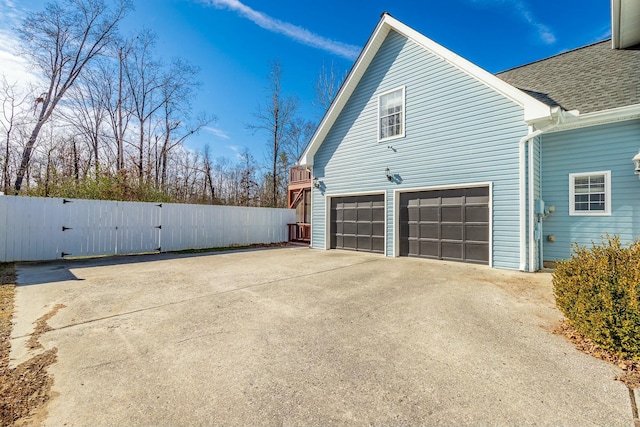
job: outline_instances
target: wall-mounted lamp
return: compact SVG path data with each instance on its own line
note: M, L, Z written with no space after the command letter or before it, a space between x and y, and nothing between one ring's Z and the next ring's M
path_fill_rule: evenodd
M385 170L385 175L388 181L391 181L393 178L392 174L391 176L391 172L388 166Z
M640 151L635 155L632 160L634 164L634 170L635 174L639 175L640 178Z
M313 185L317 190L320 186L319 181L317 177L314 177L313 180Z

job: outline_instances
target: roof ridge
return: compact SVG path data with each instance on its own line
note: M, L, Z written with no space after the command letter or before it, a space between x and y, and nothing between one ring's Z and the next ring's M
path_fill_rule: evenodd
M538 63L542 62L567 54L571 53L603 43L610 42L611 38L596 42L595 42L579 47L573 49L558 53L554 55L514 67L495 73L496 76L501 74Z

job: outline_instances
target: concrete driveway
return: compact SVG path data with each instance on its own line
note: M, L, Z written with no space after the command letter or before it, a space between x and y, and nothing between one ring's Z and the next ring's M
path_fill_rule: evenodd
M66 304L48 323L53 329L40 339L45 348L58 347L58 362L49 368L54 378L54 396L48 407L47 425L581 425L633 426L628 390L613 378L620 373L616 367L578 352L570 343L550 332L561 316L554 307L549 274L527 274L452 263L335 251L315 251L303 247L191 256L159 255L20 265L16 323L12 345L16 362L25 357L24 343L33 326L32 322L57 304Z

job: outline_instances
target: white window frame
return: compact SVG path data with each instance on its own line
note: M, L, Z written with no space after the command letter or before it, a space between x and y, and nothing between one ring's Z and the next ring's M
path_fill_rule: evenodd
M406 123L406 105L405 90L405 86L401 86L385 92L378 95L377 110L377 130L378 142L385 142L393 139L405 137ZM402 104L401 119L402 132L399 134L384 138L381 137L381 125L380 104L381 98L386 95L390 94L397 91L401 91Z
M611 171L597 171L595 172L575 173L569 174L569 216L611 216ZM575 209L575 179L576 179L596 175L600 175L604 176L605 196L605 209L602 211L584 211Z

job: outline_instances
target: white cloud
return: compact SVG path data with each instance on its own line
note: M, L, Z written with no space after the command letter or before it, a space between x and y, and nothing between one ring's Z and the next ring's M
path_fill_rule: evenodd
M499 5L505 5L515 10L520 18L527 22L530 26L534 28L537 34L537 38L542 42L549 45L556 43L556 37L551 28L541 22L534 16L525 0L469 0L473 3L483 5L490 5L494 6Z
M25 87L40 80L37 74L32 71L28 61L16 54L21 42L14 30L11 28L19 23L23 16L23 12L16 8L12 2L7 0L0 1L0 13L4 18L0 23L0 74L4 75L9 83L17 83L20 87Z
M204 126L203 129L213 135L222 139L228 140L230 138L229 134L225 131L221 129L208 126Z
M17 83L21 86L26 86L30 83L34 83L38 81L37 75L31 72L28 61L14 53L14 47L19 41L13 36L0 29L0 74L4 75L9 83Z
M360 47L328 39L319 35L313 33L306 29L296 25L273 18L261 12L257 11L237 0L201 0L206 4L211 5L219 9L229 9L250 20L259 26L267 30L284 35L294 40L303 44L323 50L350 60L354 60L358 55L360 51Z

